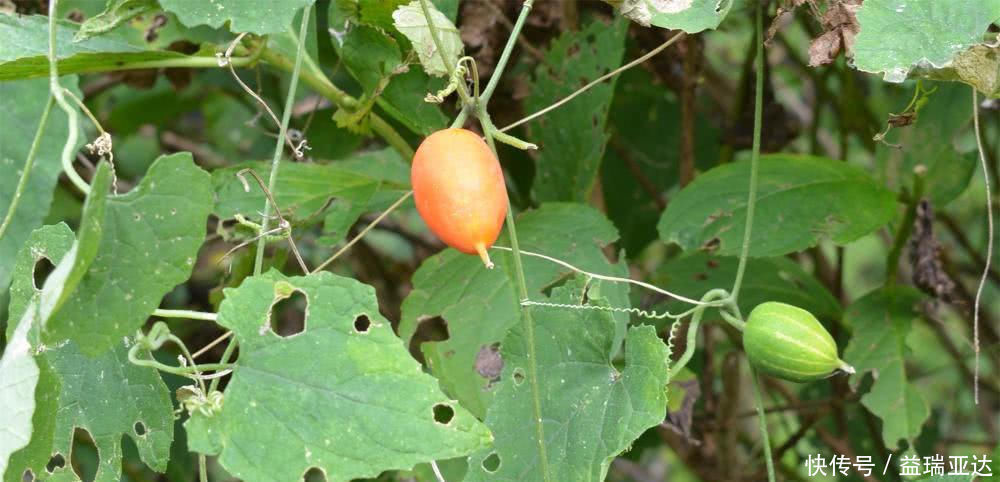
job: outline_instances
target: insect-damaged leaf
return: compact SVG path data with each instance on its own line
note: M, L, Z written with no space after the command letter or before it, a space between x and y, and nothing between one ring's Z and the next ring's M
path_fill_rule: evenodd
M448 326L449 340L423 343L420 347L432 372L441 380L442 387L479 417L484 417L494 392L486 389L491 381L476 371L477 355L483 347L502 341L510 328L520 323L521 309L516 289L513 259L509 252L494 250L490 253L497 268L486 270L478 258L449 249L424 261L413 277L414 289L404 301L399 331L401 338L410 343L421 322L436 316L442 317ZM555 256L587 271L618 276L627 276L626 265L609 263L600 249L617 239L615 228L599 212L588 206L565 203L546 203L540 209L527 212L516 220L520 249ZM541 298L551 287L564 281L570 270L549 261L524 255L522 259L530 299ZM615 307L629 306L627 285L604 286L604 293ZM615 314L619 325L618 342L623 336L627 315ZM496 244L509 245L505 235Z
M127 361L127 345L119 344L94 359L83 355L75 343L68 341L55 346L39 345L37 331L29 340L31 351L40 368L38 383L33 395L38 407L32 419L31 443L11 456L10 468L4 476L4 481L19 481L26 470L30 470L37 480L78 480L69 464L49 474L45 465L57 454L70 461L75 428L85 429L93 438L100 457L95 481L116 481L121 479L122 435L129 435L135 442L142 460L158 471L165 470L173 434L172 407L167 389L156 370L133 365ZM75 264L74 234L63 224L37 229L19 254L11 288L11 316L30 317L33 310L44 312L45 300L51 296L46 292L63 285L59 266L49 277L42 291L34 287L32 273L36 263L43 257L61 266ZM96 189L108 188L105 182L93 184Z
M710 29L715 29L726 16L733 5L733 0L604 0L616 7L619 13L643 26L655 26L670 29L678 29L690 33L695 33Z
M231 32L249 32L257 34L273 34L285 32L297 12L304 7L310 8L315 0L284 0L280 2L272 0L219 0L203 1L181 0L160 0L160 5L166 10L174 13L183 24L188 26L205 25L217 28L228 22Z
M415 0L396 9L392 15L395 28L409 39L418 55L423 68L429 75L442 76L447 75L448 69L445 62L454 68L463 50L463 46L459 31L449 19L429 2L427 6L440 43L442 53L439 53L437 46L434 41L428 23L428 18L424 14L420 0Z
M311 466L322 470L330 481L376 476L384 470L410 468L420 462L465 455L490 444L490 432L466 410L441 392L435 379L423 372L379 312L373 289L354 280L322 272L308 276L288 278L274 271L248 279L238 288L226 290L226 298L220 307L218 322L234 332L241 351L220 412L209 417L197 411L186 425L191 449L218 455L220 463L235 475L246 480L298 480ZM270 318L274 303L301 292L307 300L305 327L301 332L284 338L271 331Z
M56 344L70 338L87 355L97 355L120 343L123 337L134 333L158 305L164 295L188 278L205 235L206 221L211 205L210 183L208 174L195 165L189 153L179 153L160 158L152 165L141 183L129 193L109 197L101 225L104 233L96 257L71 297L46 325L44 340Z
M625 449L645 430L662 422L666 414L667 350L652 326L630 327L625 339L624 366L612 365L610 354L615 343L616 322L607 311L531 307L534 321L533 340L522 325L515 326L500 345L505 364L492 405L488 409L486 420L496 439L494 446L471 456L466 481L490 480L511 481L604 481L612 458ZM575 278L565 286L554 288L549 302L579 305L584 298L582 278ZM607 304L596 289L590 289L589 304Z

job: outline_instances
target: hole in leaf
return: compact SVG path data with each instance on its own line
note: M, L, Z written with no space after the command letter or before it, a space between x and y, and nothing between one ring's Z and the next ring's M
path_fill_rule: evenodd
M26 469L23 473L21 478L22 482L33 482L35 479L34 473L29 469Z
M519 367L514 369L513 374L513 378L515 385L519 386L524 380L525 376L524 372L522 368Z
M481 465L485 471L491 473L495 473L499 469L501 461L499 455L494 452L488 456L483 460Z
M306 295L299 290L295 290L291 294L272 305L270 316L270 330L281 337L290 337L298 334L304 331L306 323L308 307L308 301Z
M56 268L48 258L42 257L36 261L33 270L33 283L36 290L40 290L43 286L50 273Z
M483 345L477 354L475 362L475 367L476 371L480 376L489 380L495 380L501 375L504 363L499 348L499 343L495 343L491 345Z
M454 411L452 407L447 404L440 403L433 406L433 413L435 422L442 424L448 424L452 419L454 415Z
M355 330L359 333L363 333L367 332L371 325L370 320L367 315L363 314L357 317L354 321L354 326Z
M51 457L46 466L46 471L50 474L54 473L56 470L65 467L66 461L62 454L56 453ZM32 473L32 480L34 477Z
M85 429L77 427L74 432L70 461L73 470L82 481L86 482L90 482L95 480L97 469L97 463L100 459L98 450L90 433Z
M421 350L421 345L426 342L438 342L448 340L450 336L447 322L440 316L432 317L419 317L416 331L410 339L408 347L411 356L422 364L427 365L426 360Z
M323 482L327 480L326 474L323 470L317 467L311 467L304 473L303 478L303 482Z
M146 428L144 424L140 421L135 423L133 428L136 435L141 437L145 435L146 433Z

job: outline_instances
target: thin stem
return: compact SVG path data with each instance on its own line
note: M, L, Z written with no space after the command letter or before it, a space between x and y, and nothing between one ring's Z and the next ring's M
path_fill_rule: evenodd
M583 270L559 259L545 255L523 250L519 250L520 254L547 260L579 273L584 274L591 278L608 281L632 284L696 306L717 306L718 304L705 302L696 300L680 295L674 293L644 282L631 279L604 275ZM492 249L496 249L513 252L515 248L500 246L492 246Z
M22 172L9 207L0 227L0 239L2 239L4 234L13 220L14 214L19 206L23 194L29 179L41 140L46 127L48 118L55 100L51 95L47 101L42 113L37 129L28 154L23 167Z
M297 42L297 52L281 122L278 139L272 161L268 186L268 190L273 192L275 188L283 150L283 146L295 100L295 94L302 62L304 47L304 42ZM261 274L266 238L262 238L258 241L253 273L257 275ZM266 198L261 226L261 232L267 232L272 208L270 198ZM299 38L305 38L308 30L308 22L312 6L308 6L303 9Z
M440 482L446 482L446 481L437 464L433 459L430 463L433 472L437 481Z
M55 46L56 40L56 14L59 0L49 0L49 58L50 90L52 95L63 111L68 115L68 135L62 151L62 163L63 169L70 180L83 194L87 195L90 191L90 187L75 170L73 166L74 155L76 148L78 133L78 114L66 100L63 94L63 89L58 80L58 69Z
M233 331L227 331L222 335L218 337L214 340L194 353L192 356L193 358L197 358L208 351L215 346L229 338L233 335Z
M668 369L667 381L672 380L686 365L690 360L695 350L696 346L698 330L703 315L708 306L698 306L694 312L690 323L687 329L687 340L685 346L685 351L675 364ZM702 303L708 303L719 299L726 300L727 296L726 290L718 289L714 289L706 293L702 299Z
M755 22L756 62L756 86L754 110L754 126L748 199L743 241L736 275L731 295L734 305L738 298L748 260L758 184L758 177L761 137L764 72L763 35L763 8L758 1L756 11ZM771 473L773 481L773 467Z
M766 417L763 407L763 401L756 371L750 366L751 374L751 379L755 400L755 404L758 416L759 424L764 452L765 460L769 482L775 482L775 473L766 421Z
M328 99L339 107L351 110L357 108L359 101L337 87L323 74L307 70L300 73L301 79L318 93ZM373 111L368 116L372 130L377 134L399 153L405 159L412 159L415 151L402 136L396 131L394 127ZM283 56L279 53L265 48L261 54L261 59L273 66L286 71L294 70L293 62Z
M978 93L974 87L973 92L974 126L978 152L984 172L988 226L987 251L985 263L974 301L974 322L973 326L975 359L974 368L974 399L977 406L979 402L980 345L979 334L979 318L981 297L990 268L993 253L994 225L992 206L992 197L989 179L989 172L982 142L978 105Z
M535 119L563 105L596 85L601 83L631 68L644 62L665 49L683 37L685 33L679 32L659 46L642 56L598 78L582 87L576 91L553 104L508 125L500 129L501 132L505 132L515 127ZM491 83L498 76L495 74L491 79ZM487 85L487 92L490 92L490 87Z
M217 321L217 314L215 313L194 311L190 310L181 310L155 309L151 315L163 318L176 318L207 321Z
M455 67L446 56L445 52L442 47L437 28L434 23L428 4L428 0L420 0L420 4L431 35L432 41L447 72L450 80L458 81L459 79L455 79ZM464 79L460 79L457 83L457 91L462 101L463 105L474 105L474 100L469 95L467 91Z
M543 480L547 482L551 481L548 465L547 449L542 420L541 397L538 379L537 361L532 310L527 306L521 305L522 321L527 349L529 376L532 395L534 421L536 433L540 464ZM528 293L526 282L513 215L513 209L508 199L508 205L506 215L506 223L510 239L519 298L523 300L528 299ZM497 152L492 133L495 128L492 124L484 107L486 103L480 103L479 117L484 127L487 143L496 157ZM498 69L494 75L498 77L502 70ZM530 7L530 0L524 3Z
M319 265L312 271L317 272L326 267L339 257L342 253L346 251L383 220L389 214L397 208L413 194L412 190L406 193L391 205L359 233L329 258Z
M95 127L96 127L100 134L105 134L106 132L100 123L97 119L85 104L68 89L63 89L64 94L68 95L79 107L85 114L90 120Z
M493 73L487 85L480 98L480 103L485 106L489 101L499 82L521 30L532 7L534 0L524 0L521 11L512 29L507 42L496 65Z
M206 459L208 458L203 454L199 454L199 478L200 482L208 482L207 467Z
M914 222L916 218L917 208L921 201L923 195L924 185L924 181L923 174L918 172L914 177L914 183L913 192L902 221L899 226L888 256L888 261L886 271L886 280L885 284L889 286L895 285L897 280L900 260L902 256L902 251L904 246L912 233Z
M227 364L232 356L238 344L236 339L233 339L227 346L220 360L220 363ZM217 388L221 378L214 378L210 383L209 389L207 393L214 392Z
M142 359L138 358L139 344L134 344L128 353L128 358L131 363L140 366L152 368L165 372L189 378L199 378L196 375L203 371L219 371L233 369L234 365L226 363L207 364L187 366L172 366L161 363L152 359Z

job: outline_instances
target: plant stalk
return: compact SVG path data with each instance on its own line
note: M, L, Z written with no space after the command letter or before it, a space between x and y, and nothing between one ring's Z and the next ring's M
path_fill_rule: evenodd
M54 98L50 95L44 108L33 140L10 205L6 214L0 227L0 238L2 238L12 221L15 213L19 205L30 176L40 143L42 137L46 127L48 118L54 103Z

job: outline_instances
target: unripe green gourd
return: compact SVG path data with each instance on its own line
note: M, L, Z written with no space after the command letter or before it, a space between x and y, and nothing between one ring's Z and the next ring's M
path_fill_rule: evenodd
M765 302L754 308L750 314L743 331L743 343L748 359L756 369L776 377L795 382L808 382L828 377L838 369L848 373L854 373L854 368L839 359L836 344L832 337L810 312L788 304L777 302Z

